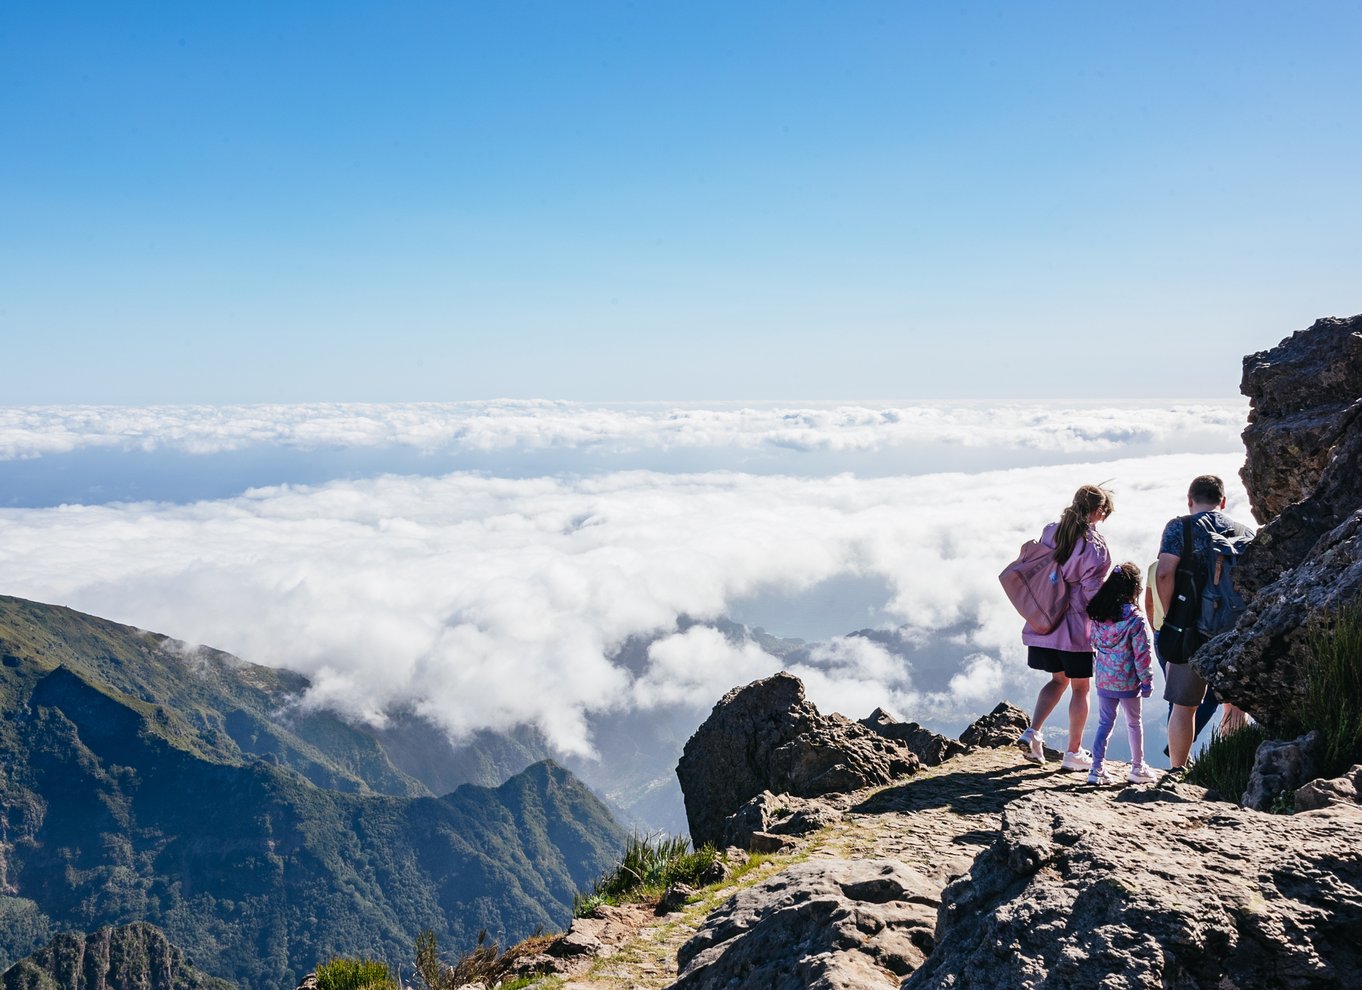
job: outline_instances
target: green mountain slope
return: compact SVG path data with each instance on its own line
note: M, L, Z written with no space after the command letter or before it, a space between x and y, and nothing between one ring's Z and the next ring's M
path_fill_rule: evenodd
M566 922L574 894L612 864L625 838L602 804L569 773L550 763L537 764L497 788L466 786L436 798L394 767L375 738L327 716L283 727L269 718L298 686L297 676L241 663L221 653L176 653L162 638L62 609L0 598L0 804L0 965L24 957L57 930L84 931L146 920L158 926L203 970L255 990L278 990L333 953L408 959L416 933L432 928L446 946L470 946L481 928L508 939Z
M2 990L94 990L105 987L116 990L233 990L231 984L208 976L186 963L180 950L169 942L159 928L143 923L102 929L87 936L80 933L64 933L42 949L6 970L0 980Z

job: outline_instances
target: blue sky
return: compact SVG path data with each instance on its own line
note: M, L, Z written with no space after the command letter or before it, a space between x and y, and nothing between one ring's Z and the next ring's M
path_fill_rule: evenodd
M503 396L611 400L1232 396L1241 358L1324 316L1360 312L1362 103L1355 67L1362 8L1354 3L951 4L869 3L14 4L0 8L0 312L6 404L471 400Z

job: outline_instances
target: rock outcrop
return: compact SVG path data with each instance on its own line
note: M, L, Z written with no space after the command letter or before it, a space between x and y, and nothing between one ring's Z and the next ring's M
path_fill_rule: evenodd
M6 970L0 982L4 990L180 990L233 990L231 984L204 974L187 963L181 950L170 942L159 928L144 922L124 926L102 928L92 933L62 933L42 949Z
M1236 586L1251 600L1236 628L1204 645L1192 660L1222 697L1241 706L1274 730L1285 729L1303 683L1299 674L1311 632L1342 606L1362 596L1362 316L1346 320L1322 320L1271 349L1246 358L1242 389L1252 400L1249 426L1244 433L1247 455L1244 477L1256 516L1265 523L1235 569Z
M1129 791L1116 801L1102 793L1043 793L1013 802L1003 814L1000 837L942 897L935 951L903 985L904 990L1038 986L1154 988L1289 987L1352 987L1362 967L1362 807L1344 804L1290 817L1273 816L1157 791Z
M892 860L823 859L795 865L755 887L742 890L711 915L678 953L680 976L670 990L716 990L723 987L759 987L765 990L831 990L835 988L896 988L903 977L922 964L933 945L940 888L903 863Z
M991 712L977 720L964 730L959 740L968 747L1001 748L1014 746L1020 734L1030 726L1030 720L1024 711L1008 702L1002 701Z
M1295 811L1315 810L1333 804L1355 804L1362 803L1362 764L1352 766L1342 777L1327 779L1315 779L1300 787L1295 794L1294 799Z
M860 720L860 724L885 737L901 742L916 755L922 765L936 766L953 756L965 751L966 745L924 727L915 722L901 722L883 708L877 708L867 718Z
M686 744L677 768L693 843L727 844L726 819L763 791L805 797L852 791L915 773L920 761L903 743L887 738L835 713L824 717L806 698L801 681L785 672L728 692Z
M1268 740L1259 745L1246 789L1239 800L1243 807L1263 811L1272 809L1285 799L1289 799L1294 792L1318 775L1323 738L1317 729L1293 740Z

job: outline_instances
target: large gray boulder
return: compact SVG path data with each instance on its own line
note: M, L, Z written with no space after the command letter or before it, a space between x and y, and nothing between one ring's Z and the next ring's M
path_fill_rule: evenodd
M999 837L942 896L935 951L903 985L904 990L927 988L1068 987L1176 988L1191 990L1233 987L1355 988L1362 961L1362 807L1346 804L1292 816L1274 816L1155 790L1127 791L1114 800L1104 793L1042 792L1012 803L1004 813Z
M736 987L766 990L896 990L902 978L918 966L932 949L940 887L897 860L820 859L790 866L779 875L737 894L706 919L698 931L678 952L679 977L671 990L731 990Z
M1240 799L1242 807L1263 811L1273 809L1278 803L1290 798L1301 787L1318 776L1323 739L1319 730L1314 730L1293 740L1268 740L1259 745L1247 785Z
M686 744L677 767L693 844L726 844L725 820L763 791L805 797L851 792L867 786L884 784L917 771L920 762L903 743L886 738L836 713L824 717L805 697L802 681L784 672L728 692Z

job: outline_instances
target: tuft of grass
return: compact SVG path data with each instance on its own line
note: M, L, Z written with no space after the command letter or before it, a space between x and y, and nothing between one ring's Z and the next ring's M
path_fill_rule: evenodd
M1259 745L1267 739L1266 729L1256 723L1250 723L1234 732L1223 734L1217 729L1188 772L1187 780L1214 792L1222 799L1237 802L1246 789Z
M580 917L602 904L618 904L657 896L676 883L702 883L719 859L719 852L710 844L692 852L688 837L652 833L641 835L636 833L628 841L621 862L611 871L595 882L591 892L574 896L573 917Z
M1319 729L1323 737L1322 776L1327 778L1340 776L1353 766L1362 762L1362 597L1340 609L1327 621L1316 626L1307 638L1307 647L1310 658L1305 670L1305 689L1299 712L1299 721L1304 729Z
M512 965L521 957L541 953L553 937L537 933L503 951L495 940L489 942L486 930L481 930L474 949L464 953L450 966L440 959L436 937L432 931L425 931L417 938L415 970L429 990L455 990L470 984L509 990L518 990L537 982L534 975L507 977Z
M385 963L375 960L344 958L335 958L318 966L316 973L318 990L400 990L399 984Z

